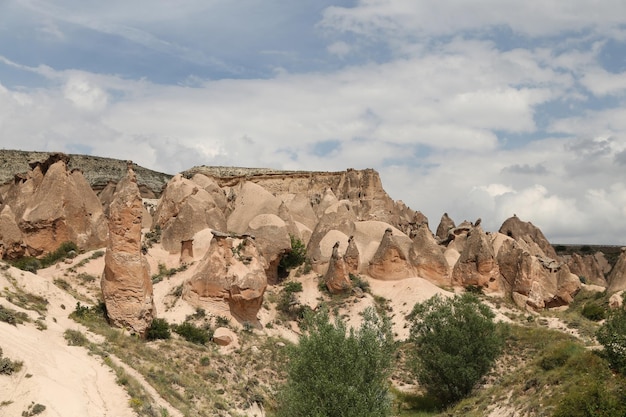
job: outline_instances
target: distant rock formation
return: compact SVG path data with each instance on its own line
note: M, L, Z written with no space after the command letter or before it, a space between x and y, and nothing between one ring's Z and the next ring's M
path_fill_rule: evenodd
M218 308L230 311L232 315L243 322L257 323L257 314L262 304L264 292L267 286L267 279L265 274L266 264L265 259L260 255L252 238L244 236L230 237L229 235L216 233L213 241L197 268L196 273L184 284L183 298L193 304L202 307L219 304Z
M142 201L134 172L129 165L127 176L117 184L116 191L109 212L109 232L104 270L101 282L102 293L110 322L117 327L128 328L134 333L144 336L156 314L153 298L153 292L148 263L142 253L141 246Z
M498 232L504 234L516 240L524 240L530 247L530 249L533 254L538 255L537 251L533 249L533 245L537 247L541 250L541 254L553 259L558 259L556 252L552 246L545 237L539 228L535 226L530 222L524 222L515 215L505 220Z
M343 257L344 262L346 266L348 273L357 274L359 273L360 263L360 253L353 236L351 235L348 240L348 245L345 253Z
M409 238L403 239L399 236L393 236L392 228L388 228L384 234L378 249L369 264L368 273L373 278L381 280L396 280L408 278L416 276L415 271L410 262L409 257L409 253L412 243Z
M452 276L452 283L465 287L472 286L481 288L488 292L495 292L500 290L500 271L495 255L492 243L480 226L473 226L468 234L467 240L458 260L453 269Z
M587 284L596 285L604 287L607 287L607 282L604 276L603 270L596 255L587 254L582 256L578 254L574 253L567 260L567 264L571 272L572 273L578 276Z
M328 269L323 279L327 288L331 294L335 294L349 291L352 287L352 284L349 275L348 269L344 261L342 256L339 255L339 241L333 247L331 258Z
M23 175L16 175L14 182L9 186L2 198L4 216L14 213L16 223L21 233L26 254L32 256L40 256L54 251L63 243L70 241L75 242L80 249L85 250L102 247L106 244L107 230L106 220L99 200L79 170L69 171L67 164L69 156L57 153L44 160L32 162L30 171ZM0 235L10 235L12 240L18 237L12 224L6 231L0 229ZM10 244L15 252L17 241ZM5 217L5 225L12 223ZM4 211L8 205L11 211Z
M615 265L612 269L607 279L608 283L607 293L611 294L620 291L626 290L626 246L621 251L620 255Z
M444 213L442 216L439 224L436 231L436 236L439 240L443 241L447 238L450 231L456 227L455 223L448 215L448 213Z

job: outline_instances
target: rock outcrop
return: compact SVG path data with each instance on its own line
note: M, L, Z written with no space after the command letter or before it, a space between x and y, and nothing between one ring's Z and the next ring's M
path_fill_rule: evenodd
M381 280L396 280L408 278L416 276L415 271L410 262L409 257L409 253L412 243L408 237L394 236L391 228L387 228L378 249L369 264L368 271L369 275L373 278Z
M267 283L265 272L266 266L265 259L260 255L252 238L247 236L231 237L225 234L216 233L208 250L198 266L195 274L185 283L183 291L183 298L193 304L203 308L209 305L216 305L224 310L229 310L234 317L243 322L257 323L257 314L261 306Z
M416 229L416 234L413 240L413 244L410 250L409 255L410 262L415 269L417 275L429 281L441 286L447 286L451 285L450 268L443 251L442 247L438 245L434 237L426 225Z
M530 222L524 222L515 215L504 221L498 232L508 236L516 240L524 240L529 246L529 248L534 255L542 254L553 259L558 259L556 252L552 246L545 237L539 228L535 226ZM534 248L538 247L542 251L540 253Z
M465 287L472 286L481 288L487 292L495 292L500 290L500 272L498 263L496 259L492 243L487 235L480 226L474 226L468 234L467 240L458 260L454 266L452 273L452 283Z
M567 260L567 264L570 270L570 272L580 277L581 280L587 284L596 285L604 287L607 287L607 282L604 276L603 270L598 261L598 257L590 254L582 255L574 253Z
M289 230L286 222L276 215L272 214L259 214L250 221L246 233L255 237L255 242L258 252L265 258L267 267L265 271L268 283L272 285L278 283L278 267L282 258L287 252L291 250L291 240Z
M15 220L15 216L9 205L5 205L0 214L0 259L5 258L11 260L17 259L25 255L26 249L21 231L18 226Z
M344 262L347 269L348 273L357 274L359 273L360 263L360 255L359 250L354 239L354 236L350 236L348 240L348 245L345 253L343 257Z
M161 241L164 248L171 253L180 253L182 242L192 240L194 235L201 230L208 228L226 233L226 219L222 210L211 194L199 185L190 180L184 178L179 173L169 181L157 206L153 220L153 227L159 226L162 231Z
M104 271L102 276L101 285L103 297L110 322L115 326L129 329L134 333L144 335L156 314L153 298L153 292L148 263L141 251L141 245L142 201L134 172L129 165L127 176L117 184L115 195L110 207L108 227L109 231Z
M31 256L40 256L52 252L65 242L72 241L82 250L94 249L106 245L107 229L106 220L99 200L79 170L70 171L67 166L68 155L60 154L53 154L47 159L30 163L31 171L23 175L18 175L6 193L2 208L9 206L15 217L15 222L20 229L27 254ZM6 216L10 212L4 212ZM0 230L0 234L6 233Z
M349 291L352 287L348 269L343 259L339 254L338 247L339 249L339 241L333 247L332 254L328 269L323 279L327 288L331 294L335 294Z
M581 286L580 281L576 275L570 273L569 269L566 265L545 257L533 255L524 241L516 241L512 239L507 239L502 242L497 254L497 260L505 285L512 295L513 300L521 307L528 306L536 310L548 307L555 307L569 304Z
M442 216L439 224L436 231L436 237L441 241L445 240L448 236L449 231L450 231L456 227L455 223L448 215L448 213L444 213Z
M618 259L616 263L612 269L607 279L608 283L607 293L611 294L620 291L626 290L626 247L622 249Z

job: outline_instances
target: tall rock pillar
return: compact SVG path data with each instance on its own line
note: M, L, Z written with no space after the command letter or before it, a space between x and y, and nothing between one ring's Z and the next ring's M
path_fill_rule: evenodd
M144 336L156 313L153 301L153 289L149 271L149 266L141 251L142 202L134 171L129 163L127 176L117 184L114 196L110 206L108 228L109 228L107 249L105 259L105 266L101 282L101 286L109 320L115 326L129 329L134 333Z

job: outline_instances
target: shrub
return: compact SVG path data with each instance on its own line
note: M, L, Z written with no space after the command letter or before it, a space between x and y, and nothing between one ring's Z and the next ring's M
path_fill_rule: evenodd
M540 358L539 365L543 370L548 371L563 366L574 355L584 350L584 348L578 344L570 341L564 341L556 344L550 347L546 353Z
M609 362L612 368L626 376L626 310L620 308L610 312L606 321L597 331L596 336L599 343L603 345L604 349L603 353Z
M292 235L290 236L291 244L291 250L282 257L279 264L278 268L278 272L279 276L285 276L289 270L298 266L304 263L307 257L306 254L306 247L302 241Z
M484 374L488 371L499 354L503 341L493 320L494 315L488 307L480 303L476 296L469 293L451 298L443 298L438 295L422 303L416 304L409 318L412 322L410 333L410 340L415 343L416 348L412 360L417 378L429 394L441 401L442 405L447 406L458 401L469 393Z
M18 312L14 310L4 307L0 304L0 321L16 326L17 324L21 324L25 322L29 322L31 320L26 313L22 312Z
M389 321L378 317L373 309L367 309L364 315L364 322L358 330L348 330L343 322L336 320L334 324L330 322L328 311L323 310L315 316L307 314L307 332L300 337L299 344L289 349L288 379L279 399L278 417L314 416L379 417L390 415L390 405L387 380L389 375L393 356L393 343Z
M19 372L23 366L23 362L19 361L12 361L10 358L2 357L3 355L2 349L0 347L0 375L10 375L15 372Z
M356 275L351 273L350 272L349 277L354 287L358 287L359 288L364 292L369 292L370 290L370 285L368 281L362 278L358 275Z
M165 319L161 318L155 318L152 322L150 327L147 330L145 335L147 340L166 339L170 339L171 335L169 325Z
M212 335L210 335L208 330L197 327L191 323L187 322L182 323L173 327L174 332L175 332L181 336L186 340L192 343L203 345L207 343L211 339Z
M610 417L623 417L626 413L626 407L619 396L607 389L601 381L593 380L591 381L584 381L572 388L560 402L552 416L555 417L593 417L597 416Z
M64 333L64 337L67 342L69 346L84 346L88 344L88 340L85 335L83 335L81 331L71 329L67 329Z
M581 309L581 314L586 318L593 321L599 321L604 320L606 316L606 312L604 308L600 305L595 303L588 303L584 305L582 311Z

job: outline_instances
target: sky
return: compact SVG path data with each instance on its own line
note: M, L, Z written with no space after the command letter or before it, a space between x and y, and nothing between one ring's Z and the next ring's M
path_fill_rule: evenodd
M626 244L626 2L620 0L285 0L107 0L0 0L0 148L78 153L132 160L150 169L173 174L200 164L322 171L376 168L389 195L426 215L433 231L445 211L458 223L481 218L484 230L495 231L513 214L538 226L552 243Z

